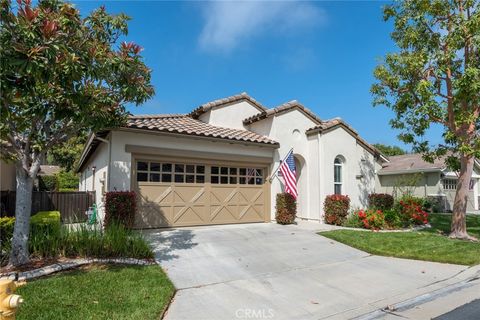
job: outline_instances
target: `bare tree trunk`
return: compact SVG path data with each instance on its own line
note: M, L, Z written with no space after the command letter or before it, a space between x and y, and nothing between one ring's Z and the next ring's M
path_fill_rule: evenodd
M454 200L450 238L476 240L475 238L468 235L466 228L466 212L468 199L469 187L474 165L474 156L466 156L462 154L460 160L461 165L460 172L458 179L456 194Z
M9 262L9 266L16 266L24 264L29 261L28 240L30 225L30 220L32 200L33 183L33 179L23 167L20 161L16 165L16 179L17 183L16 192L16 198L15 219L14 232L12 240L12 244Z

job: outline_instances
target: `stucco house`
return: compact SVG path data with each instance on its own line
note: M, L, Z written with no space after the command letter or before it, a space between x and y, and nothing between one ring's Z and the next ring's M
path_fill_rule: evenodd
M377 177L376 192L386 193L395 195L408 191L419 197L429 198L439 211L451 211L453 208L453 203L456 191L457 183L457 173L449 169L445 164L444 159L436 159L433 164L423 160L421 154L407 154L405 155L395 156L389 157L389 161L382 164L382 168L377 171ZM467 206L467 211L472 211L479 210L479 194L480 164L476 159L474 167L474 171L471 178L469 196Z
M297 169L298 191L298 218L322 221L324 200L327 195L337 193L350 195L352 206L362 207L367 205L368 195L376 190L376 173L388 159L360 137L356 131L340 119L323 120L295 100L274 108L269 109L245 93L200 105L188 114L131 115L125 127L96 133L90 136L82 154L78 170L81 176L79 191L96 191L100 218L103 214L103 195L106 191L135 190L139 198L136 227L162 227L269 221L274 218L276 194L282 192L283 187L279 177L270 177L289 150L293 149Z

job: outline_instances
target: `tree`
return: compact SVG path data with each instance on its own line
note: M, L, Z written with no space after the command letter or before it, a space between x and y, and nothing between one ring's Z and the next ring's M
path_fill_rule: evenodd
M424 160L430 161L442 156L450 166L458 163L459 171L457 190L454 202L450 237L471 240L466 230L466 210L469 184L473 169L475 157L480 157L480 141L478 133L480 106L480 2L476 0L457 0L453 1L435 0L406 0L384 7L384 20L393 20L394 30L391 36L399 48L398 52L388 54L380 65L375 69L374 74L378 82L373 85L374 105L384 105L392 109L397 116L391 120L392 127L401 130L399 139L414 146L414 150L424 153ZM444 143L432 146L425 137L426 132L434 123L444 127Z
M49 162L60 166L68 172L73 171L77 165L87 139L87 134L80 133L79 135L72 137L67 141L65 143L54 146L49 153L47 158Z
M55 0L40 0L35 7L30 0L17 0L18 6L13 9L10 0L1 0L0 51L1 74L0 79L1 118L0 131L2 148L0 154L3 159L15 162L17 183L16 196L16 218L9 265L19 265L29 261L28 248L29 223L33 182L37 175L42 157L55 146L63 143L80 132L87 130L95 131L118 126L125 122L127 114L125 107L127 103L141 104L153 95L154 91L150 83L150 70L146 67L140 54L141 48L133 43L118 43L119 37L127 34L127 22L129 18L123 14L109 15L102 6L83 19L78 11L70 4Z
M385 145L386 144L377 143L372 145L378 149L381 153L387 156L391 156L402 155L406 154L406 151L397 146Z

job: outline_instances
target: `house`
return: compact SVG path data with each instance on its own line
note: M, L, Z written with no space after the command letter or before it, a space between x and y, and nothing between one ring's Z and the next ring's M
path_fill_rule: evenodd
M377 182L376 191L395 195L405 192L409 192L416 196L428 198L432 201L439 211L452 211L457 184L457 173L450 170L445 164L444 159L438 159L431 163L424 161L421 154L407 154L403 155L389 157L389 162L385 162L382 167L377 173ZM472 211L479 210L479 193L480 163L475 160L474 171L471 178L469 196L467 204L467 211Z
M245 93L237 95L203 104L186 114L134 115L129 117L127 124L120 128L91 134L82 153L77 171L81 174L79 191L96 191L99 216L103 217L103 195L106 191L135 190L138 197L138 212L135 223L137 227L143 228L271 221L274 217L276 194L283 191L282 179L271 175L292 147L293 148L298 184L298 217L305 219L323 221L323 201L327 195L335 193L349 195L352 207L367 206L368 195L376 190L376 171L389 161L372 146L360 137L356 131L340 119L323 120L297 101L291 101L270 110Z
M0 191L15 191L16 189L16 174L15 165L10 163L8 163L2 160L0 160Z

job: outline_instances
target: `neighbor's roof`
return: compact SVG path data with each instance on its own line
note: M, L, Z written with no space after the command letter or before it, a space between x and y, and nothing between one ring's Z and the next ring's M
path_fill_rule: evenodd
M420 153L415 153L389 157L390 162L385 164L382 169L378 172L380 175L406 173L411 173L429 171L441 171L447 168L443 158L437 159L432 163L425 161Z
M188 115L179 114L173 115L137 115L129 117L126 127L130 128L173 133L195 136L199 136L222 139L265 144L277 146L279 143L265 136L260 135L250 131L216 126L194 119Z
M292 100L274 108L269 109L263 111L244 120L243 123L246 125L277 115L295 109L299 110L312 120L315 123L319 124L323 121L319 118L311 111L296 100Z
M212 101L201 105L194 109L189 115L194 118L198 118L202 114L212 109L212 108L226 105L233 104L240 101L248 101L261 112L268 109L254 99L245 92L242 93L228 97Z
M54 175L60 172L61 171L61 167L56 165L40 165L40 169L38 173L38 175L49 176Z

